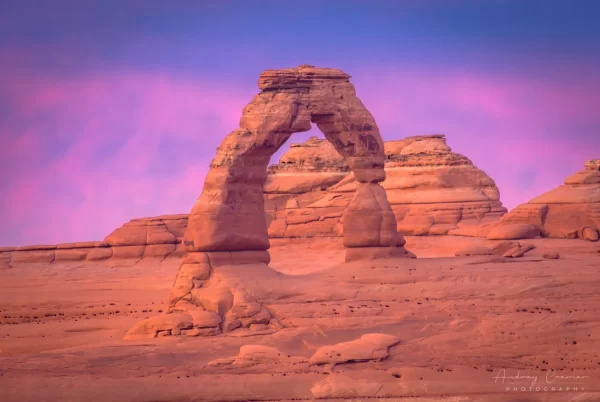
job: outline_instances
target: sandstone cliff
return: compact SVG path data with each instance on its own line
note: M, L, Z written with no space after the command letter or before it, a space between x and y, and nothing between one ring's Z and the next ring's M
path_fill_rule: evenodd
M397 220L399 232L406 235L437 235L448 234L485 236L485 226L497 221L506 211L499 199L499 192L493 180L477 167L465 156L452 152L443 134L411 137L385 143L385 162L386 180L382 183ZM342 234L341 216L356 191L356 180L344 167L343 160L331 156L335 151L327 141L311 138L307 143L294 145L281 159L280 164L270 167L265 190L266 208L270 237L296 237L337 236ZM296 177L293 191L283 185L290 176ZM326 158L331 162L323 163Z
M522 238L540 235L544 237L565 238L580 238L592 241L598 241L600 225L600 160L592 160L585 163L584 169L566 178L564 184L531 200L527 203L520 205L504 216L499 225L494 231L490 233L490 238Z

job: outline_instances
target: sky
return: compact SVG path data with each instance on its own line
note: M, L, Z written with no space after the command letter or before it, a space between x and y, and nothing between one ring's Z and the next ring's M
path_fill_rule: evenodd
M582 169L586 160L600 158L600 2L593 0L369 0L237 1L199 0L1 0L0 9L0 247L98 240L132 218L189 212L200 193L208 166L221 140L238 125L242 109L258 91L257 82L260 71L306 64L339 68L350 74L360 99L375 117L384 141L431 133L444 133L453 151L464 154L496 181L505 207L511 208L561 184L567 176ZM289 142L300 142L312 135L323 136L316 130L295 134Z

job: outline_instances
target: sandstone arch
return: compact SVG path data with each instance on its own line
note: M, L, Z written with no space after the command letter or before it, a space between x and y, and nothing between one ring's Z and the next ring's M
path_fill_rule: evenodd
M304 65L294 69L268 70L262 73L258 83L261 91L243 110L240 126L223 140L211 165L202 192L190 214L184 242L189 252L260 250L268 250L269 244L264 214L263 188L270 158L294 133L306 131L315 123L346 161L360 184L355 199L349 207L344 219L344 242L347 247L392 247L405 245L402 237L397 234L395 219L383 189L377 184L385 179L384 164L384 145L373 117L357 97L349 75L337 69L319 68Z
M344 244L348 249L345 260L384 257L412 257L403 247L406 242L396 231L396 220L380 182L385 179L384 162L384 146L374 119L357 97L348 75L341 71L302 65L294 69L266 70L259 78L260 93L244 108L239 127L223 140L211 165L202 193L191 211L184 239L187 254L182 262L169 298L169 315L152 318L139 323L128 332L126 339L164 335L212 335L241 328L251 331L278 330L282 325L261 302L263 295L286 297L286 288L302 294L302 283L274 272L266 267L270 260L268 252L269 244L264 207L263 190L270 158L293 133L309 130L314 122L346 161L358 181L357 190L343 217ZM246 265L245 269L236 270L234 265ZM258 283L257 276L270 284Z

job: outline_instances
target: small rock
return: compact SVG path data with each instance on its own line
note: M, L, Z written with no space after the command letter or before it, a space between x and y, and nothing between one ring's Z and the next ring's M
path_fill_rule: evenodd
M379 333L364 334L358 339L351 341L328 346L323 346L317 350L310 360L311 364L327 364L331 363L336 364L351 361L380 360L388 357L388 348L400 342L398 338L391 335Z
M543 258L548 259L559 259L560 257L560 255L558 253L554 252L548 252L543 255Z
M581 239L593 242L595 242L599 240L599 236L598 231L594 228L589 227L585 227L578 231L578 234Z

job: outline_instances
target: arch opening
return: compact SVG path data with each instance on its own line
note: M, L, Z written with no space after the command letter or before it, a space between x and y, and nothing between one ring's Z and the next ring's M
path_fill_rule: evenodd
M314 123L335 149L345 160L360 184L355 198L344 215L344 243L346 247L389 247L402 246L405 242L397 233L395 219L384 190L378 183L385 179L383 142L373 117L358 98L347 74L339 70L301 66L293 69L267 70L260 75L259 86L261 90L243 110L239 128L230 133L222 142L212 163L201 194L191 212L185 238L186 249L190 252L268 250L269 243L264 212L263 189L270 159L295 133L308 132Z

